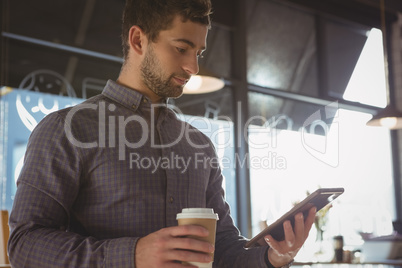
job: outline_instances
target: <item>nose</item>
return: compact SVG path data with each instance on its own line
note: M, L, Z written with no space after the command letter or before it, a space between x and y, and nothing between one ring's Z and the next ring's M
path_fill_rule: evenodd
M197 56L189 58L185 63L184 62L183 68L188 74L193 75L197 74L199 71L198 58Z

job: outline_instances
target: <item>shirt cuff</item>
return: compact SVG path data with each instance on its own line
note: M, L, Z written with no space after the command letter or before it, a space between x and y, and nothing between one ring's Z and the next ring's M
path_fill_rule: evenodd
M269 248L268 246L265 252L264 259L266 264L268 268L275 268L270 262L268 258L268 252Z
M264 258L268 268L279 268L274 266L270 263L268 256L268 253L269 247L268 247L265 252L265 256ZM291 261L291 262L284 266L281 267L290 267L292 264L294 260Z
M132 238L124 237L110 240L107 248L105 260L105 268L112 267L135 267L134 257L135 251L135 246L137 242L138 238Z

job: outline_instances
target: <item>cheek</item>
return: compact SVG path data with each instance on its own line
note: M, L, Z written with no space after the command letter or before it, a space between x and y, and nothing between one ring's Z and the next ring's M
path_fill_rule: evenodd
M159 68L161 68L162 72L163 72L170 75L170 74L178 72L180 69L179 57L174 57L170 56L172 57L167 57L161 60Z
M159 62L159 66L156 66L161 69L161 71L168 74L173 73L180 71L180 65L182 60L182 56L177 52L173 46L166 46L162 47L162 45L156 56L157 56Z

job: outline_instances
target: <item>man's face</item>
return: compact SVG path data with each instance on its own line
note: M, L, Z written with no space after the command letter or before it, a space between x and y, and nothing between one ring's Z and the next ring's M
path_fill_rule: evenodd
M156 95L163 98L176 98L182 95L184 87L192 75L198 73L198 58L206 47L206 39L208 30L207 26L189 21L182 22L181 17L176 16L170 28L160 32L156 43L149 42L141 66L141 73L144 84Z

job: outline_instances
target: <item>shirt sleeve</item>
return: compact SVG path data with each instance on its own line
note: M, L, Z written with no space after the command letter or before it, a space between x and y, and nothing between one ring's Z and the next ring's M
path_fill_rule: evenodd
M256 268L264 268L268 267L264 257L267 253L268 246L248 249L243 248L247 240L247 239L240 235L239 230L234 225L234 223L230 215L230 208L224 197L224 191L222 187L223 177L220 167L211 169L210 179L207 192L207 207L212 207L218 213L219 217L217 224L217 230L215 248L215 254L213 267L226 268L245 268L249 267Z
M125 237L113 239L99 240L95 238L82 235L69 231L69 223L71 219L71 209L79 190L81 165L79 150L65 136L64 120L56 113L48 116L41 121L30 137L25 158L25 162L18 181L18 185L9 222L11 231L8 246L9 259L13 267L134 267L134 251L138 237Z

